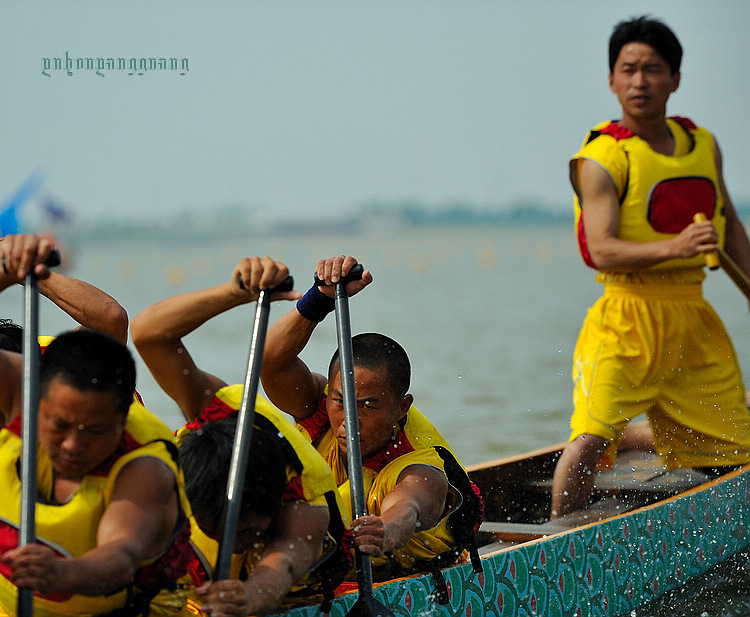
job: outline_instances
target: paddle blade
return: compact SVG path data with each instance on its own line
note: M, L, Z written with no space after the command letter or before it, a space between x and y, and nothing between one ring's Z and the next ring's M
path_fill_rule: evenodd
M379 601L370 593L360 593L359 597L348 613L346 617L395 617L393 612Z

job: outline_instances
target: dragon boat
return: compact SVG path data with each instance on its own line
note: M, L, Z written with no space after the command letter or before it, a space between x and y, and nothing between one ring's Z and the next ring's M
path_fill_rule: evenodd
M596 472L594 494L587 508L550 521L552 475L563 446L559 444L537 451L469 467L469 474L482 492L486 513L478 535L482 572L475 574L470 561L442 570L448 589L448 603L439 602L432 574L416 575L374 585L374 596L396 616L475 617L529 617L537 615L549 617L623 616L677 589L750 545L750 464L714 479L694 469L665 470L656 454L633 450L620 453L614 469ZM328 616L345 617L358 598L357 591L337 596ZM276 614L286 617L315 617L321 615L318 603Z

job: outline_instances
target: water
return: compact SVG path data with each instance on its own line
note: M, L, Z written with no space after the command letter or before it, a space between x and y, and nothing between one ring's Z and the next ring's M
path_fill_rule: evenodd
M527 451L567 439L572 392L571 363L574 344L586 310L602 292L591 270L581 264L570 225L535 226L397 229L379 227L363 234L260 237L192 240L78 239L62 257L69 265L68 274L86 280L113 295L133 317L146 306L166 296L219 284L229 279L233 267L242 256L269 254L286 262L300 291L309 288L317 259L338 254L353 254L373 272L375 282L350 302L353 333L378 330L398 340L408 352L413 366L412 392L416 405L437 425L466 465ZM217 317L186 338L186 345L200 367L233 383L244 382L253 310L248 304ZM721 271L709 273L705 293L729 329L743 367L750 367L750 319L748 303ZM175 405L159 390L144 365L138 362L138 387L148 406L174 429L183 421ZM335 322L331 317L318 327L302 357L313 370L324 373L336 344ZM74 325L69 318L45 299L41 301L40 332L53 335ZM22 289L14 288L0 294L0 313L20 321L22 316ZM290 303L273 304L271 321L293 307ZM684 613L712 617L732 613L710 612ZM750 603L749 595L732 598Z
M647 607L630 613L629 617L747 617L750 613L750 594L747 590L747 585L750 578L750 553L744 552L715 567L707 574L691 582L690 586L685 587L673 593L669 593Z
M597 297L598 286L578 258L568 227L550 228L391 230L351 237L318 235L313 238L290 236L226 240L144 242L131 239L101 243L78 241L73 247L68 273L99 286L117 299L132 317L149 304L170 295L226 282L240 256L268 253L288 264L299 289L309 288L317 259L331 255L354 254L373 272L375 282L350 302L353 333L378 330L398 340L409 353L413 367L412 389L417 407L424 411L447 436L461 458L469 464L519 452L566 439L571 396L570 362L574 342L587 306ZM253 308L248 305L219 316L188 337L185 343L199 366L232 382L244 381ZM182 423L178 410L154 383L144 366L139 363L138 387L148 405L173 428ZM337 341L332 317L318 327L303 357L312 369L324 373ZM54 334L73 325L69 318L44 299L41 305L40 332ZM20 287L0 294L1 313L21 319L22 296ZM271 321L292 308L291 302L272 306Z

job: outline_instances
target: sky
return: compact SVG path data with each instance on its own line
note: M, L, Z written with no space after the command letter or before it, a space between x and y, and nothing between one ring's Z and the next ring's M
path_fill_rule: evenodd
M0 4L0 79L2 85L0 201L4 201L35 171L43 175L43 190L84 219L177 217L183 211L238 205L290 220L344 216L366 203L415 201L438 209L456 201L493 209L530 201L557 209L572 207L566 164L590 127L601 120L619 118L619 106L607 83L607 40L615 22L644 12L665 20L676 32L685 50L680 88L669 101L668 113L688 117L713 131L722 147L729 190L736 202L750 202L750 143L746 140L750 86L748 75L750 4L744 0L707 2L703 0L606 2L594 1L334 1L179 2L113 1L25 2L6 0ZM43 74L44 62L69 58L187 58L188 70L148 71L130 76L126 70L50 70Z

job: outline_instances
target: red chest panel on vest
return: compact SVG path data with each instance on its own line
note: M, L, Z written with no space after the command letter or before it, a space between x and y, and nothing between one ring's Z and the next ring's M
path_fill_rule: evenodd
M713 183L706 178L690 177L663 180L656 185L649 196L648 213L648 220L655 231L662 233L677 234L693 222L693 216L699 212L705 213L709 219L713 218L717 198Z

